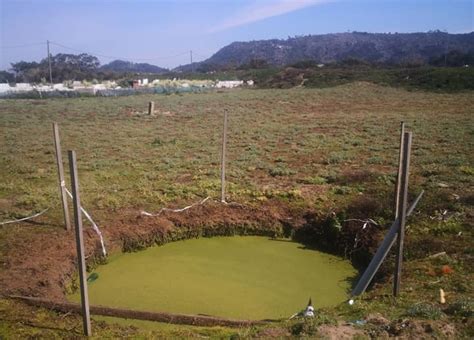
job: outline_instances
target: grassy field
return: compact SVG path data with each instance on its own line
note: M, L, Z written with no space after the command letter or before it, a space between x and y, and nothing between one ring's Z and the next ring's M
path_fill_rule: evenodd
M254 202L272 197L325 207L366 189L364 183L345 183L344 176L356 172L371 172L385 190L391 190L398 156L399 122L403 119L414 134L412 182L415 186L425 186L430 193L441 191L440 182L460 196L467 196L473 173L473 139L472 97L470 93L453 95L412 92L360 83L321 90L296 89L286 90L238 90L233 92L142 97L63 99L43 101L0 101L2 140L0 171L3 179L0 185L2 201L1 219L7 219L49 207L56 207L49 213L60 222L51 123L58 122L62 139L63 157L67 161L66 149L77 150L83 204L102 218L111 218L112 212L125 208L142 208L155 210L170 202L184 201L191 202L208 195L217 197L219 190L219 165L223 109L229 110L228 174L229 196L232 200ZM159 115L151 118L137 113L145 113L148 100L155 100Z
M178 208L208 196L219 198L219 165L223 110L229 111L228 154L228 200L258 207L266 201L274 201L298 209L311 209L325 214L352 206L364 196L379 202L381 208L370 212L370 217L381 223L389 221L398 154L399 124L402 119L414 136L409 197L413 197L423 188L426 192L417 213L410 221L408 240L406 289L410 288L399 304L387 299L364 302L355 309L330 312L346 319L358 317L373 311L382 311L390 318L401 318L409 306L422 301L429 303L436 301L439 288L449 290L449 301L473 297L472 238L474 187L474 98L471 92L453 93L433 93L392 88L363 82L322 89L251 90L247 89L193 94L39 100L0 100L0 221L22 217L50 207L42 220L51 231L60 228L62 222L52 138L52 122L59 122L65 169L67 149L75 149L77 153L83 206L90 212L100 225L109 228L126 213L137 213L141 210L156 211L165 206ZM21 225L0 226L0 255L4 256L4 243L9 236L22 237ZM145 115L149 100L155 101L157 115L152 117ZM442 250L448 251L448 258L425 259L427 255ZM446 265L453 269L453 275L439 277L439 268ZM374 295L390 292L390 283L376 289ZM2 311L12 310L10 302L3 302ZM437 283L426 286L423 281Z

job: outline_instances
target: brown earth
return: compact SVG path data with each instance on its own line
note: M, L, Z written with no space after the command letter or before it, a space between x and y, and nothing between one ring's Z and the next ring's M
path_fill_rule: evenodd
M274 236L281 234L282 226L289 223L295 228L304 223L303 219L294 217L287 208L276 202L266 202L264 207L259 209L245 206L224 204L213 202L198 206L180 213L166 212L158 217L143 216L137 211L126 211L115 217L114 221L101 226L108 252L132 251L178 239L203 236L242 234L252 234ZM74 233L62 229L58 226L43 226L40 217L34 223L28 222L2 227L11 229L4 241L0 275L0 295L18 295L46 298L59 301L65 300L67 288L76 273L76 254ZM88 265L93 265L100 258L101 250L98 238L94 231L84 221L84 238Z

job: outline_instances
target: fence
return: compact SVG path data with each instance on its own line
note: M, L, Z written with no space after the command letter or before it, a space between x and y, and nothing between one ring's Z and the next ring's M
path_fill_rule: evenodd
M91 88L89 89L73 90L73 89L65 91L64 90L44 91L32 90L34 91L21 91L17 92L9 91L0 93L0 99L34 99L57 98L97 97L109 97L128 96L142 94L163 94L186 93L195 93L208 91L211 88L201 86L191 85L187 87L179 86L161 86L137 88L105 89L101 89L95 90Z

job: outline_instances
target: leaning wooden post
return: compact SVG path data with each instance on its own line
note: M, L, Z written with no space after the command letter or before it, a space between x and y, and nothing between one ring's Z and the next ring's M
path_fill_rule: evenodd
M394 202L395 200L394 215L394 219L398 218L399 201L400 191L401 177L403 162L402 164L403 150L404 135L405 129L405 123L402 121L400 124L400 137L399 158L399 163L397 176L396 183L395 197Z
M153 115L154 113L154 104L156 104L152 101L150 101L149 104L148 109L148 113L149 115Z
M227 132L227 119L228 114L226 108L224 111L224 119L223 128L222 141L221 162L221 202L226 202L225 195L225 182L226 160L226 154Z
M64 175L64 171L62 159L59 131L58 125L55 121L53 124L53 129L55 152L58 172L59 186L60 193L63 212L65 229L69 231L71 228L69 214L66 191Z
M397 214L399 219L399 223L397 239L397 254L395 270L393 294L394 296L398 296L400 292L400 286L403 256L403 249L407 208L408 190L408 185L410 161L412 138L411 132L406 132L404 135L403 148L402 167L399 204Z
M75 151L70 150L68 153L70 169L72 193L73 197L74 217L75 227L76 243L79 273L81 297L81 303L84 334L87 336L91 336L91 329L88 294L86 274L85 255L84 248L82 224L82 219L79 189L79 183L77 171L76 156Z

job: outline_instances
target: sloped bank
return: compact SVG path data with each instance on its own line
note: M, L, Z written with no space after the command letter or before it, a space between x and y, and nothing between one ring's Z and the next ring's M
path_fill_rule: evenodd
M271 201L259 207L239 206L228 206L216 203L196 207L182 213L165 213L159 217L149 217L138 215L136 211L126 211L112 223L102 223L107 247L110 253L136 251L150 246L189 238L236 235L247 235L277 237L283 236L290 237L301 243L344 256L345 249L352 249L360 227L349 223L338 225L334 214L323 215L312 211L291 208L279 201ZM57 229L22 226L22 237L13 237L7 241L4 263L4 269L0 274L1 295L17 295L46 298L55 301L66 302L66 294L75 288L76 263L73 233ZM358 240L357 253L365 256L352 256L353 263L357 266L363 265L367 256L374 252L382 233L377 229ZM85 240L88 267L93 268L96 264L104 262L96 235L86 227ZM37 228L33 234L30 229Z

